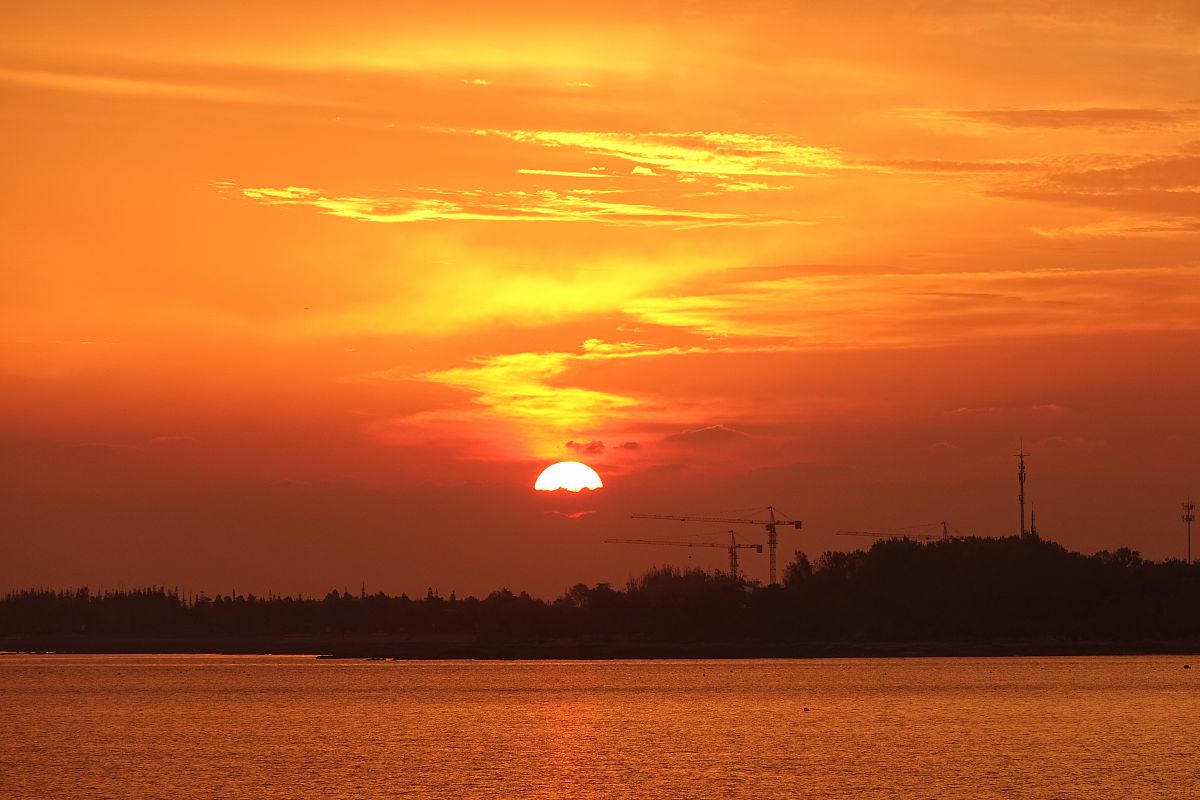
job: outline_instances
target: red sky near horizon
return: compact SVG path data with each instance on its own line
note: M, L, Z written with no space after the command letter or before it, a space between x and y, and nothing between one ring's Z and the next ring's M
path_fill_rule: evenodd
M864 544L833 535L837 529L883 529L945 519L963 533L1016 533L1015 448L1030 451L1028 495L1043 535L1085 552L1130 545L1152 558L1184 555L1179 502L1200 491L1195 420L1200 320L1200 11L1194 3L855 3L587 4L445 2L424 8L355 0L337 4L117 2L58 2L11 8L0 41L0 132L5 164L0 349L0 587L164 584L213 591L324 593L328 588L479 593L503 586L550 596L577 582L622 581L653 563L722 567L724 552L617 547L602 538L723 532L627 519L631 512L690 513L774 505L806 524L783 538L781 558ZM607 484L597 493L533 493L533 479L551 461L586 461ZM765 556L745 556L747 574L765 579Z

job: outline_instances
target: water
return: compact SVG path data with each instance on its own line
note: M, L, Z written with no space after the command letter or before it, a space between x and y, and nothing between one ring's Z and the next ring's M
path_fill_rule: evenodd
M299 657L152 656L4 656L0 658L0 796L7 798L552 798L1200 798L1200 659L1177 657L758 661L482 662L331 662Z

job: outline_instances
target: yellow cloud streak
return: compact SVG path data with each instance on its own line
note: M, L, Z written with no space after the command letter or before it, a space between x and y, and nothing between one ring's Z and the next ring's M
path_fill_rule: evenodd
M478 415L470 428L486 439L488 431L503 430L503 435L480 452L520 452L548 458L560 453L565 438L604 438L635 424L691 421L680 417L680 411L656 400L568 385L571 366L606 360L724 354L777 353L844 347L925 347L1014 336L1096 332L1200 329L1197 301L1172 293L1195 278L1195 270L1186 268L1001 270L983 273L894 273L848 276L829 275L749 281L710 295L644 298L629 304L628 311L646 322L731 337L698 345L666 347L589 339L575 352L525 352L478 359L463 367L427 373L418 378L472 392ZM1160 312L1152 321L1139 311L1147 296L1161 300ZM439 421L426 415L412 422L428 426ZM1131 297L1129 287L1142 286L1148 294ZM453 414L460 427L466 420Z
M274 206L307 206L333 216L369 222L394 224L445 220L509 222L586 222L628 226L661 225L680 227L719 225L814 224L810 221L745 214L677 208L630 202L619 202L596 199L594 192L583 190L561 192L550 190L500 192L489 194L472 191L442 193L443 197L416 196L402 197L363 197L327 195L315 189L296 186L281 187L242 188L240 193L250 200ZM444 196L462 198L450 200Z
M825 171L850 168L836 149L802 145L788 137L720 132L664 133L581 132L513 130L488 130L475 132L481 135L496 135L519 142L551 147L574 148L595 156L612 157L681 174L717 176L803 176Z
M518 168L516 173L527 175L536 175L556 177L585 178L585 179L606 178L610 179L620 177L602 172L587 172L545 169L525 168Z
M470 392L475 412L426 412L396 420L378 429L386 438L395 439L398 434L416 440L450 429L468 430L472 438L486 445L477 451L481 457L510 457L515 455L549 457L561 454L564 441L582 436L595 437L622 425L632 414L642 418L666 418L674 422L682 421L677 410L668 414L659 404L649 409L640 398L564 384L564 377L573 365L602 360L659 357L705 352L697 348L663 347L589 339L575 352L521 352L476 359L465 366L426 373L415 377ZM364 376L368 380L392 380L406 377L390 371Z
M451 334L485 325L502 324L519 328L614 313L638 297L656 294L675 281L686 280L712 268L712 262L683 254L675 257L670 269L645 269L645 260L622 254L593 254L572 264L561 264L553 254L532 262L526 256L493 253L483 262L475 249L437 239L428 246L429 254L438 258L426 261L424 269L410 270L404 286L391 289L386 300L329 314L304 314L282 324L283 335L305 338L339 335L412 333L424 336Z
M561 453L563 442L583 431L594 431L637 406L638 400L627 396L577 387L556 385L555 381L567 370L572 354L557 352L529 352L503 355L477 360L466 366L428 373L418 377L431 382L467 391L472 394L473 411L424 412L410 417L393 420L377 429L387 440L399 438L419 442L449 431L465 440L460 451L480 458L551 457Z
M436 383L470 390L477 394L476 402L513 421L561 431L576 431L589 430L618 411L637 405L636 399L610 393L574 387L552 385L552 381L567 370L571 354L553 353L522 353L498 356L472 365L426 374L425 378Z

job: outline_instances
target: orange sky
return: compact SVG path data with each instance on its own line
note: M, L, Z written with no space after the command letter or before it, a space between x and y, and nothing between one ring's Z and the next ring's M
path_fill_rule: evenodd
M600 543L606 535L660 536L684 531L626 519L629 512L694 512L775 504L807 524L784 540L783 554L846 546L833 532L947 519L965 533L1015 532L1015 449L1022 435L1031 457L1029 492L1043 534L1086 552L1129 544L1154 557L1183 554L1177 503L1200 488L1195 423L1200 316L1200 15L1194 3L914 3L671 3L295 3L114 3L36 3L9 10L0 37L0 145L4 160L0 324L0 586L163 583L213 591L323 591L334 585L401 591L483 592L502 584L550 595L577 581L618 581L654 562L721 566L722 551L634 551ZM536 496L529 488L543 465L571 457L593 464L609 488L583 498ZM749 555L747 572L765 578L765 559ZM550 512L597 511L573 521Z

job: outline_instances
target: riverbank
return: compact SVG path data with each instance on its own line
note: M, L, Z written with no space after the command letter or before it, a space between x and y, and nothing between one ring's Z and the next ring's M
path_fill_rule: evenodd
M285 635L270 637L107 637L77 635L73 636L0 637L0 653L147 654L311 655L328 659L474 660L534 660L840 658L1173 655L1200 655L1200 641L1118 641L1024 640L880 642L850 641L766 642L663 642L603 640L481 641L460 637L409 639L385 636L348 637L344 636Z

